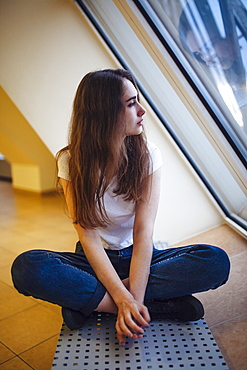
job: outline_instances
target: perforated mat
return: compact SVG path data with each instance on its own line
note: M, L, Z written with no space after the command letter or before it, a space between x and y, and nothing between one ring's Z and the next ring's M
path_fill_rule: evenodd
M218 369L227 369L227 366L213 337L205 321L202 319L196 322L184 323L166 321L158 319L151 322L149 327L145 331L143 338L137 340L131 339L127 339L125 347L120 347L116 339L115 326L115 316L111 314L95 313L89 319L82 329L75 331L71 331L63 324L58 342L52 367L60 370L64 368L71 370L73 369L88 370L125 370L150 369L154 370L165 369Z

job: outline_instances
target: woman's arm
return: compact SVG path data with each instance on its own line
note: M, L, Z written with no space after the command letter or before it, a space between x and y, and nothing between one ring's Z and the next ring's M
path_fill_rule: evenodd
M152 174L147 179L150 191L146 200L137 203L135 220L134 224L133 239L134 243L133 252L130 269L129 282L129 288L132 295L138 302L143 303L150 269L150 265L153 249L153 234L154 224L157 212L160 192L160 185L161 169L158 169Z
M95 229L85 229L80 226L81 225L75 224L79 239L83 247L84 252L91 266L95 272L98 278L105 287L116 306L115 313L118 313L117 324L116 322L117 336L119 341L124 343L124 336L136 336L136 333L142 332L142 327L147 325L148 316L147 309L136 301L120 279L112 265L103 247L98 231ZM70 215L73 219L74 214L70 183L70 182L61 178L61 181Z

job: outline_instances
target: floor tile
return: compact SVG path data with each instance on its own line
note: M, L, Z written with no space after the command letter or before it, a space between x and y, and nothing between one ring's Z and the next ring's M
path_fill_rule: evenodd
M65 228L65 230L53 229L52 232L48 229L44 227L37 227L37 230L29 231L29 232L24 229L20 231L15 230L15 233L9 230L5 230L4 232L1 232L0 248L0 252L4 257L3 261L0 262L0 267L7 263L9 263L19 254L27 250L36 249L45 249L59 251L74 251L76 243L78 239L75 231L71 224L68 232Z
M37 305L32 307L1 321L0 332L1 341L9 348L13 351L18 354L31 348L39 344L45 340L59 333L62 322L62 317L58 315L54 312L41 305Z
M5 230L7 231L1 233L1 237L0 246L10 252L17 254L24 252L25 250L34 249L37 244L38 244L39 240L40 239L36 238L26 235L24 231L22 233L15 230L14 234L12 230Z
M16 254L8 250L4 249L0 247L0 269L3 266L9 265L9 267L15 258L16 256Z
M0 320L4 319L12 315L24 310L37 304L34 299L25 296L18 293L17 290L11 287L6 286L6 289L5 289L1 291L0 300Z
M221 324L215 326L210 329L230 369L231 370L243 370L247 369L247 314L245 314Z
M3 289L7 289L5 288L9 286L4 283L5 282L0 281L0 291Z
M34 369L31 367L26 363L19 358L17 357L14 358L0 365L0 370L27 370Z
M5 346L1 343L0 344L0 364L16 356L16 354L15 354L11 351Z
M37 246L40 249L45 249L54 251L65 252L65 251L74 252L75 250L75 246L78 239L74 233L67 233L57 232L57 235L56 235L48 240L44 240L39 242Z
M56 348L59 335L57 335L53 337L40 344L21 354L20 353L20 357L36 370L46 370L51 369Z
M50 239L55 239L60 236L60 232L59 230L55 228L56 220L53 218L50 222L49 228L48 226L43 226L39 224L35 227L23 229L21 230L25 232L25 236L30 239L38 242L39 241L46 241ZM73 225L72 227L71 225L71 233L72 231ZM67 232L65 229L64 234Z
M235 317L242 314L246 313L247 309L247 273L246 269L247 263L247 252L244 252L231 258L231 270L228 282L224 285L215 290L211 290L207 292L196 294L197 298L200 299L204 306L205 310L205 318L209 326L217 324Z
M7 285L12 287L13 285L12 279L11 275L10 266L7 265L7 266L2 267L0 270L0 281L1 281Z
M61 315L61 307L55 304L52 304L52 303L37 299L35 299L35 303L36 302L41 305L54 312L58 315L59 315L60 318Z

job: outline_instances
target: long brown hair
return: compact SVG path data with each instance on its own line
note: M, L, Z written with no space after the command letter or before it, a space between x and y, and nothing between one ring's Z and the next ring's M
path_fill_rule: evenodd
M84 228L106 227L110 222L106 212L103 200L103 196L114 177L117 182L114 191L116 195L123 195L124 199L130 201L142 200L147 188L145 179L149 175L150 160L144 131L139 135L126 137L122 140L125 130L125 121L121 119L123 112L123 107L122 97L124 93L124 79L129 79L137 89L134 79L129 71L120 69L115 70L107 69L89 73L83 78L78 87L74 101L68 146L58 152L58 158L64 151L69 150L69 174L75 213L73 222L78 223Z

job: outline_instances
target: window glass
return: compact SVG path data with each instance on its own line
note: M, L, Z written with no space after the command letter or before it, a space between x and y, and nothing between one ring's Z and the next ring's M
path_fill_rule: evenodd
M149 18L162 34L161 23L169 33L189 63L193 68L195 73L216 103L225 119L219 119L219 123L237 147L245 148L247 131L247 97L246 82L247 60L247 13L246 6L247 0L150 0L146 1L136 1L146 9ZM147 4L151 7L153 12L148 11ZM180 55L176 54L178 60Z

